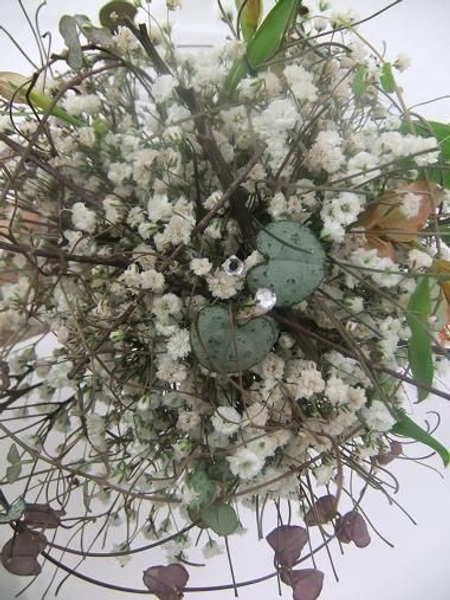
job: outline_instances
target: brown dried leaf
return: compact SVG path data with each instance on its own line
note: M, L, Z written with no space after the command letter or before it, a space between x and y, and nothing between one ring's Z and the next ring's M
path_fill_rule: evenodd
M359 220L359 224L366 228L367 247L376 249L379 255L395 259L395 251L392 243L403 243L407 244L413 242L442 202L444 195L444 190L438 185L424 181L416 181L401 189L386 192L379 197L377 202L368 207ZM413 194L417 196L419 207L416 215L409 217L402 211L402 202L406 194Z

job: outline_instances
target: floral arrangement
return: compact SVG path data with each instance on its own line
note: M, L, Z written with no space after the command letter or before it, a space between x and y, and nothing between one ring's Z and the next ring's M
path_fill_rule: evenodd
M408 112L394 74L407 66L403 57L390 61L363 39L351 15L333 15L323 1L317 14L297 0L280 0L264 15L260 0L237 0L235 12L217 4L231 35L224 45L205 50L179 49L171 41L169 23L159 26L152 20L151 7L123 1L108 2L100 12L100 26L83 16L63 16L59 26L67 46L61 54L52 54L31 77L1 73L2 114L0 124L2 201L0 318L2 331L0 430L10 441L2 479L1 522L13 528L1 554L4 568L18 575L39 575L43 561L98 585L130 593L142 591L91 579L65 561L68 556L115 556L124 563L135 552L160 545L167 553L166 565L149 564L143 579L148 593L170 600L195 590L195 555L202 548L205 559L225 549L229 554L231 582L221 588L238 589L243 583L235 580L228 540L243 532L241 514L245 507L255 513L257 534L274 550L274 576L292 588L294 600L313 600L319 596L324 578L316 554L321 548L353 542L360 548L370 543L370 525L362 504L369 487L391 496L388 462L404 455L403 439L427 445L448 464L450 455L431 432L409 417L411 405L433 393L449 398L435 384L447 367L450 256L446 243L449 202L450 127ZM265 510L273 502L278 520L271 532L264 529ZM43 357L40 346L54 335L54 352ZM111 535L119 526L124 538L112 548ZM15 501L8 488L21 491ZM76 533L63 537L69 525Z

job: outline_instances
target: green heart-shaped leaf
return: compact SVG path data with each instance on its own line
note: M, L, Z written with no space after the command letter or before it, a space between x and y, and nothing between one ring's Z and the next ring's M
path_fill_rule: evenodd
M201 310L197 322L191 327L190 338L192 350L201 364L211 371L232 373L246 370L258 363L270 352L278 336L278 329L275 323L269 317L257 317L242 325L235 323L232 316L225 308L218 306L208 306Z
M324 276L325 254L320 243L307 226L290 221L278 221L270 224L258 234L256 243L259 251L266 257L267 261L252 268L249 272L247 278L247 285L253 294L260 288L270 288L276 295L276 306L289 306L301 301L312 293L320 284Z
M229 535L235 531L239 525L239 521L235 510L230 506L219 500L204 508L200 513L203 522L217 534L221 536Z
M102 26L113 32L117 31L118 25L123 23L126 18L133 20L137 13L137 9L132 3L127 0L114 0L104 5L100 10L99 15L99 19Z

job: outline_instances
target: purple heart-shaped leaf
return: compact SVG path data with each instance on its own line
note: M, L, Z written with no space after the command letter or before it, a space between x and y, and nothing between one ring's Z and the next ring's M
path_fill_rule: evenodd
M23 523L32 527L55 528L60 525L60 517L65 514L65 510L55 510L47 504L27 504L27 506L24 514Z
M156 595L161 600L179 600L182 595L182 591L186 585L189 578L188 572L182 565L176 564L171 564L167 566L160 565L148 568L144 573L143 578L144 583L152 593Z
M321 497L316 500L308 511L305 516L305 522L308 526L312 526L327 523L335 517L337 511L336 500L334 495L329 494Z
M288 567L293 566L298 559L308 539L307 531L303 527L290 525L283 525L276 528L266 536L266 540L275 552L275 563Z
M324 577L324 573L316 569L309 569L293 570L283 569L280 573L281 579L283 582L293 588L293 600L316 600L319 596L322 589Z
M14 574L27 576L40 574L41 570L41 566L37 560L38 555L46 548L47 541L44 535L40 533L32 532L25 528L17 533L9 540L4 545L2 551L2 564L8 571Z
M336 522L335 529L336 537L343 543L350 543L352 540L358 548L366 547L370 543L371 539L366 522L360 514L357 511L353 510L338 518Z
M403 450L402 444L397 441L390 441L390 448L388 452L379 452L379 454L375 456L375 461L379 464L384 466L395 460L398 456L402 454Z

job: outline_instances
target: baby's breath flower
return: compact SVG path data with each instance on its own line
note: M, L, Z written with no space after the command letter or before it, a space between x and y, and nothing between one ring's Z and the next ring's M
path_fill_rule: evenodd
M95 232L97 216L95 212L86 207L85 202L78 202L73 205L72 210L72 222L75 229L86 232L91 233Z
M244 447L236 451L232 456L228 456L227 459L232 473L243 481L251 479L257 475L262 469L265 461L256 452Z

